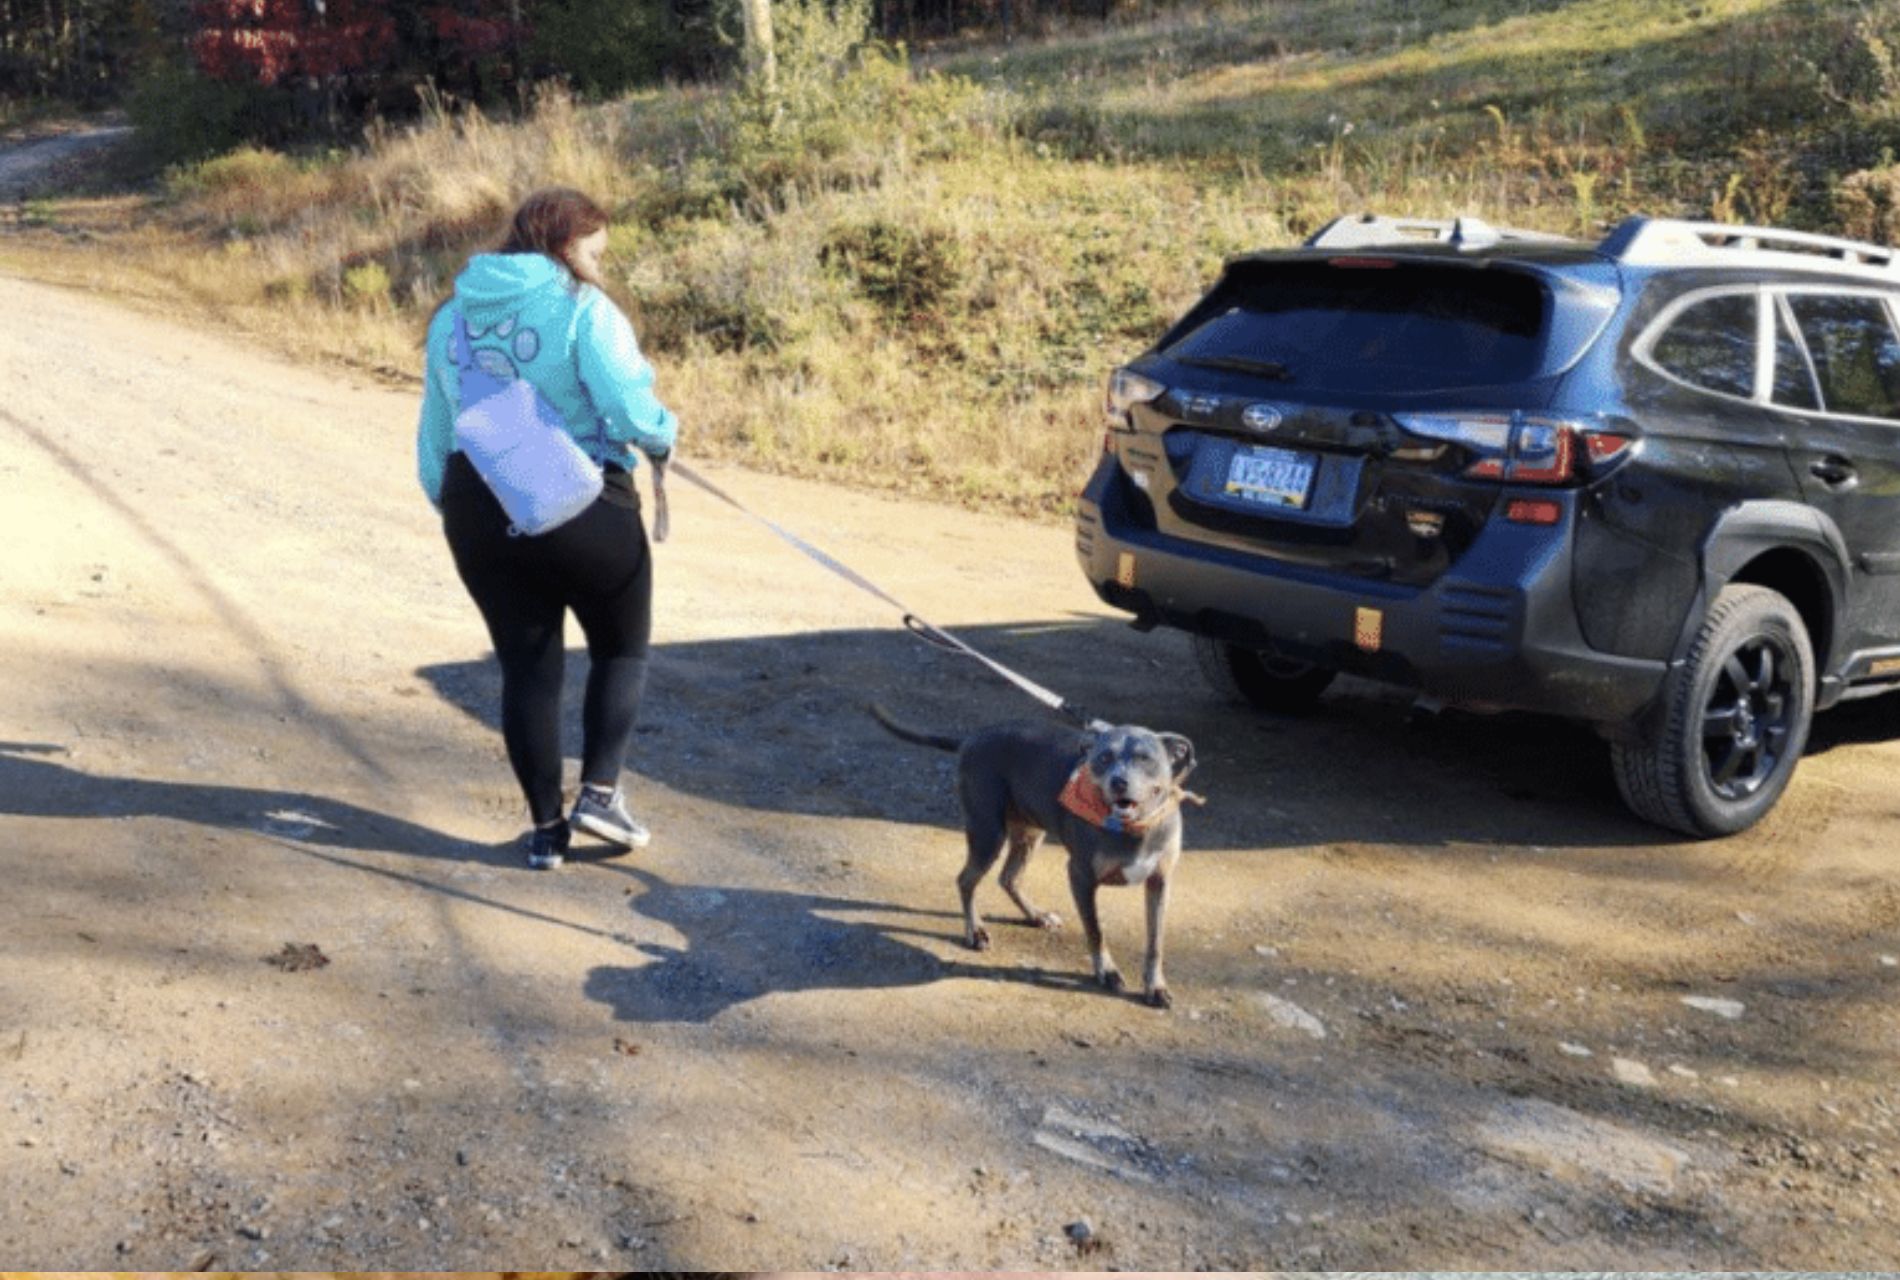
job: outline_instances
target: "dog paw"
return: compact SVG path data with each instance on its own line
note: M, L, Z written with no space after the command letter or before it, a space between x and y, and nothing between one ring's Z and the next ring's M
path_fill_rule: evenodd
M1125 982L1120 972L1114 969L1110 969L1103 972L1098 976L1098 980L1103 987L1110 992L1119 993L1125 989Z
M1061 930L1063 923L1062 918L1057 913L1045 911L1032 918L1032 923L1039 928L1052 931Z
M1172 995L1166 987L1156 987L1147 992L1145 1002L1151 1007L1164 1010L1172 1008L1174 1001Z
M973 950L985 951L991 948L991 938L987 928L979 927L966 933L966 945Z

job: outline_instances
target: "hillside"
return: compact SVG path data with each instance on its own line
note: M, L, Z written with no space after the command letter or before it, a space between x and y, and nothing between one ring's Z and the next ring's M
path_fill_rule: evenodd
M117 192L112 184L20 206L0 244L0 267L198 311L297 352L402 376L417 368L419 328L465 254L492 241L512 201L536 185L573 184L617 210L609 267L699 453L742 457L754 465L1023 511L1060 513L1094 452L1099 380L1152 337L1236 251L1289 243L1340 212L1473 213L1498 222L1590 236L1633 211L1776 223L1892 239L1900 180L1900 12L1856 0L1318 0L1219 7L1015 44L908 50L862 44L864 9L780 0L784 97L769 103L741 88L678 87L591 106L548 92L527 120L504 123L440 103L417 125L372 130L357 149L298 155L244 149Z

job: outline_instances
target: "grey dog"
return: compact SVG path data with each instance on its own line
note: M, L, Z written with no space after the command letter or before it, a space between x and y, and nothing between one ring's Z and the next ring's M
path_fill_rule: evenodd
M905 741L958 754L958 792L965 820L969 856L957 879L964 915L966 945L987 950L991 937L974 909L975 888L1007 846L1000 883L1031 925L1060 928L1060 918L1029 903L1018 885L1026 861L1050 833L1069 850L1068 876L1084 930L1096 980L1112 992L1124 989L1123 979L1104 945L1095 904L1098 886L1143 883L1146 892L1147 942L1142 985L1149 1005L1166 1009L1172 1002L1163 973L1162 931L1172 874L1182 846L1181 801L1201 801L1180 786L1196 763L1192 743L1182 735L1096 721L1084 732L1038 722L1017 722L985 728L960 739L904 727L874 704L870 711L887 730Z

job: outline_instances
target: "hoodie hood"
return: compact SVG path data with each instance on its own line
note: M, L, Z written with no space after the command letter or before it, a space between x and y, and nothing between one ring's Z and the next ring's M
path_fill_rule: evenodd
M505 312L513 312L534 301L543 301L551 290L569 290L572 279L565 268L542 253L492 253L473 256L455 282L454 293L473 326L484 327Z

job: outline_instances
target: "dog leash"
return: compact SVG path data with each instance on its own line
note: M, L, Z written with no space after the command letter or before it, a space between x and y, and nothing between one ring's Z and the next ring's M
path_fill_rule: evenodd
M653 471L656 495L656 538L663 540L667 522L664 492L664 475L669 470L745 516L761 524L822 567L898 610L905 628L922 641L938 649L974 659L1057 714L1085 728L1094 721L1082 708L1021 675L924 619L899 600L791 530L755 512L677 460L670 459Z

